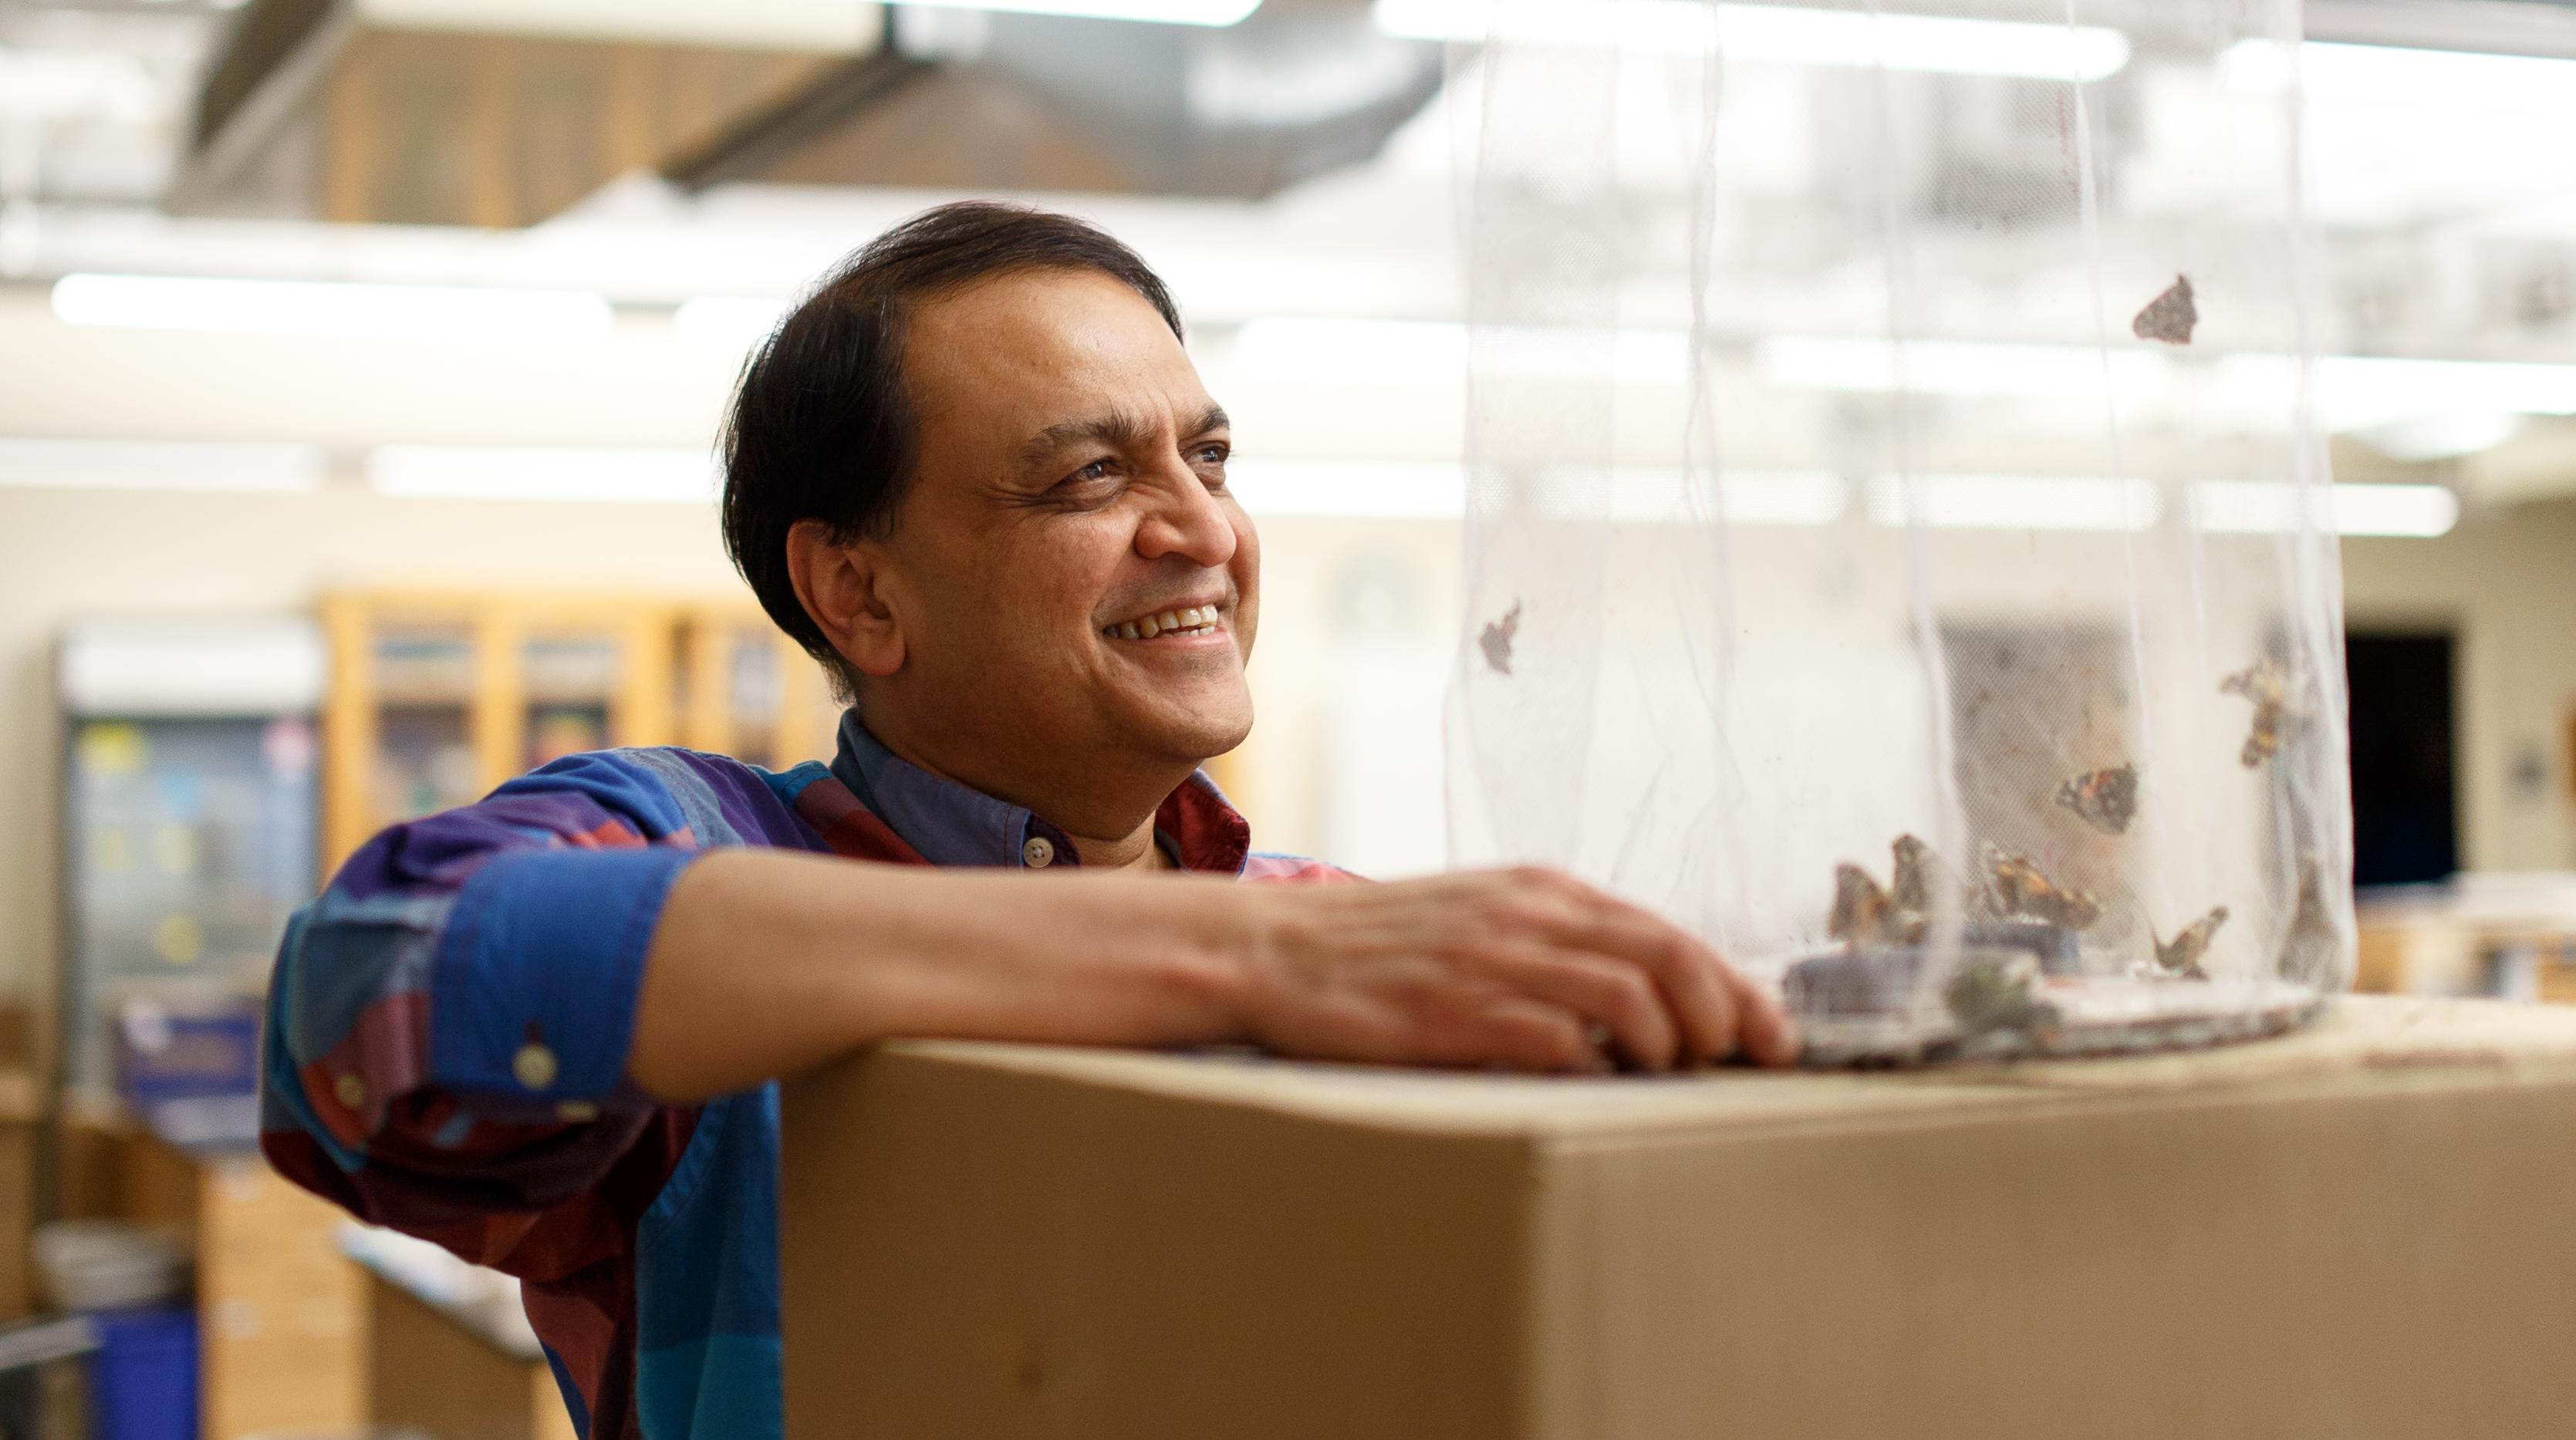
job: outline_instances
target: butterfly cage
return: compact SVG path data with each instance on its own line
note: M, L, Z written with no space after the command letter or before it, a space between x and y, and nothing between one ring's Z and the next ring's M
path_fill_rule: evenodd
M1455 859L1555 863L1675 917L1782 994L1820 1064L2005 1052L2088 1053L2240 1038L2298 1025L2351 975L2350 833L2338 569L2329 472L2310 413L2316 266L2301 211L2297 4L2285 0L1908 0L1904 6L1633 0L1380 0L1381 15L1452 25L1470 338L1467 612L1450 699L1449 790Z

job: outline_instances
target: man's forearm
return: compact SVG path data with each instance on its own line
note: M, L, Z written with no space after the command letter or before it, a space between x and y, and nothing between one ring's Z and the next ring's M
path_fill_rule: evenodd
M877 1040L901 1035L1123 1045L1183 1044L1233 1038L1234 962L1250 940L1241 888L1220 881L953 871L865 864L776 851L730 850L705 856L679 877L666 900L646 965L627 1070L641 1088L666 1101L690 1102L788 1075Z
M1794 1060L1799 1042L1776 1003L1694 937L1649 912L1553 870L1463 872L1374 885L1273 886L1173 877L937 871L763 851L726 851L699 859L672 886L648 957L627 1073L649 1093L678 1102L739 1090L890 1036L938 1036L1126 1046L1248 1040L1294 1056L1402 1064L1583 1071L1620 1063L1655 1071L1740 1056L1771 1065Z

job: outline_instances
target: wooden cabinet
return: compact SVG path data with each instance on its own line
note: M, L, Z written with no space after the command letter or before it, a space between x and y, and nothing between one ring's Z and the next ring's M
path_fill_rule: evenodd
M831 698L823 670L756 607L702 606L683 611L680 622L680 743L693 749L728 755L775 771L812 759L830 759L841 707Z
M668 603L627 597L371 593L328 596L321 607L331 652L331 680L324 711L323 867L326 874L383 825L472 801L509 778L562 755L609 745L663 745L675 740L673 661L674 610Z
M776 769L830 755L839 712L819 667L752 605L636 596L369 592L332 595L321 606L332 659L323 730L322 862L325 875L384 825L468 803L505 781L562 755L609 746L685 745Z

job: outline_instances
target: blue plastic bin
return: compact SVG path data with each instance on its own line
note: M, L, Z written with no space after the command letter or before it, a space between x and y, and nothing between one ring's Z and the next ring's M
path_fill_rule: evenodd
M88 1360L93 1434L97 1440L196 1440L198 1433L199 1328L195 1314L187 1310L140 1310L91 1314L101 1344Z

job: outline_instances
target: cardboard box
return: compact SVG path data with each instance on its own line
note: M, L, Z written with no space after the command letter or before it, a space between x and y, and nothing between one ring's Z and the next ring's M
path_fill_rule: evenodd
M1407 1440L1660 1440L1717 1436L2486 1437L2565 1435L2576 1419L2576 1011L2483 1002L2347 997L2305 1034L2201 1054L1903 1073L1550 1080L1401 1073L1263 1061L947 1043L890 1045L789 1087L782 1203L787 1406L791 1437Z
M501 1344L474 1325L378 1274L368 1275L371 1433L435 1436L445 1440L576 1440L571 1418L542 1353L526 1354Z

